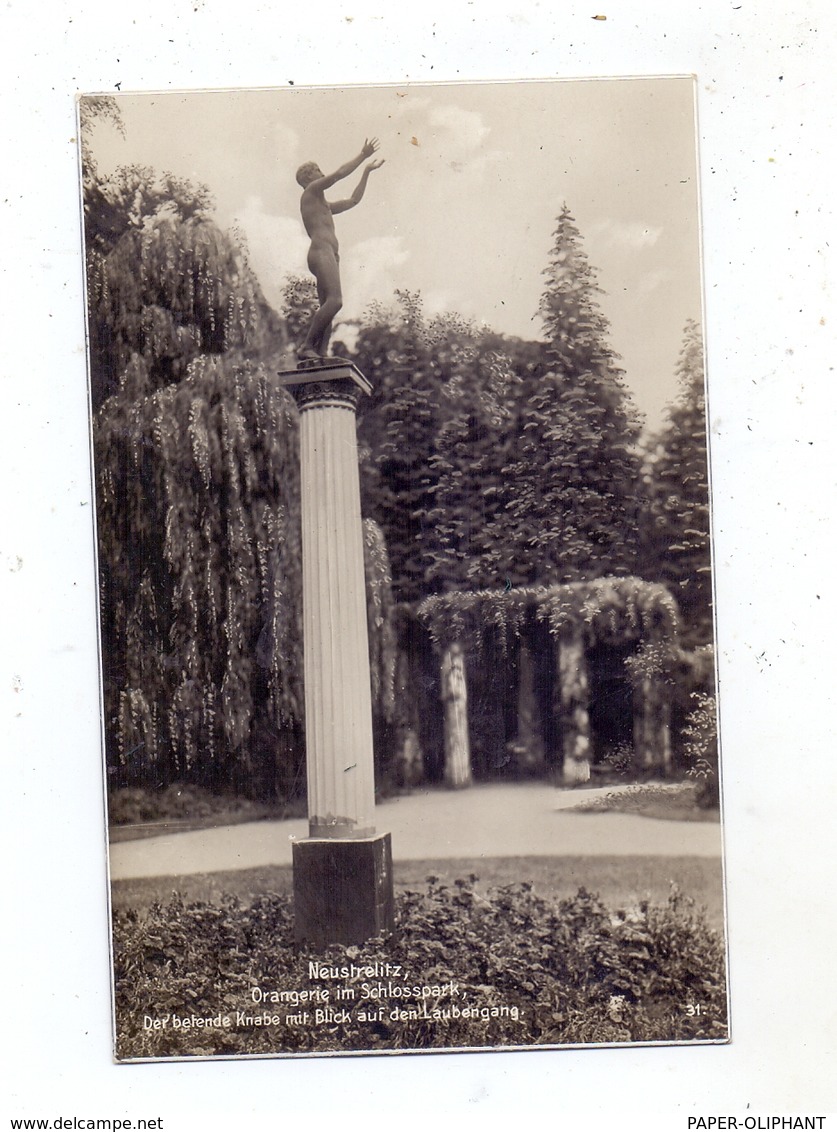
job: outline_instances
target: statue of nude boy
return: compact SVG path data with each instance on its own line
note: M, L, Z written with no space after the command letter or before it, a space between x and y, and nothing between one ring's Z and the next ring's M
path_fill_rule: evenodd
M310 162L302 165L297 172L296 180L303 188L300 206L302 219L311 242L307 260L309 268L316 280L318 298L320 305L312 320L305 342L298 352L298 359L302 361L324 357L327 353L333 320L342 307L342 297L339 268L339 256L333 216L357 205L363 197L369 175L372 171L381 167L383 160L372 161L365 167L360 181L349 198L331 203L326 200L324 194L327 189L356 170L361 163L375 153L379 146L378 139L366 140L359 155L342 165L332 174L324 175L316 163Z

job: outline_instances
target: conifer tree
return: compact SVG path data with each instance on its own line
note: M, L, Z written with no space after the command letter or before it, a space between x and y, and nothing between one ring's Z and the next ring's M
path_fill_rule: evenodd
M517 409L517 441L505 470L503 505L492 527L498 570L515 583L557 583L600 576L630 573L635 567L638 513L638 417L607 338L609 326L599 306L596 275L587 258L574 220L565 204L559 216L540 307L547 339L543 349L543 367L533 368L520 388Z
M677 598L684 619L684 639L691 644L705 644L712 640L709 492L703 347L700 325L691 319L685 326L682 346L677 365L678 397L668 410L668 421L646 446L645 476L648 498L643 528L643 549L644 571L648 578L666 583Z

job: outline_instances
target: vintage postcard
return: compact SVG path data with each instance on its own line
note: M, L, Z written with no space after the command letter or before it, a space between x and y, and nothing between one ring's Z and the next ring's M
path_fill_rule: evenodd
M721 1042L729 1040L694 78L655 78L91 95L79 99L110 877L115 1055L117 1061Z

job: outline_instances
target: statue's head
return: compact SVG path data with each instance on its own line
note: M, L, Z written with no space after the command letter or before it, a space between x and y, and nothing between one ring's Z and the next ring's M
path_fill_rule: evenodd
M323 176L322 172L316 162L306 162L298 168L296 175L296 179L299 185L305 188L313 181Z

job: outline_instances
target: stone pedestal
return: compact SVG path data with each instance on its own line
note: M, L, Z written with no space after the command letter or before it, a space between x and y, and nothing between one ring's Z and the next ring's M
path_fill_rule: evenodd
M388 839L374 838L374 772L371 693L363 548L356 432L356 411L360 396L372 387L352 363L324 362L318 366L282 373L280 379L293 395L300 409L301 513L302 520L304 673L309 840L294 846L295 912L298 938L322 943L362 941L359 933L375 934L392 925L392 872L382 862L389 859ZM354 844L338 851L335 842L350 839ZM380 899L380 885L388 886L389 898Z
M390 833L364 838L306 839L293 843L294 919L296 941L316 949L324 948L333 943L357 945L394 927L394 906Z

